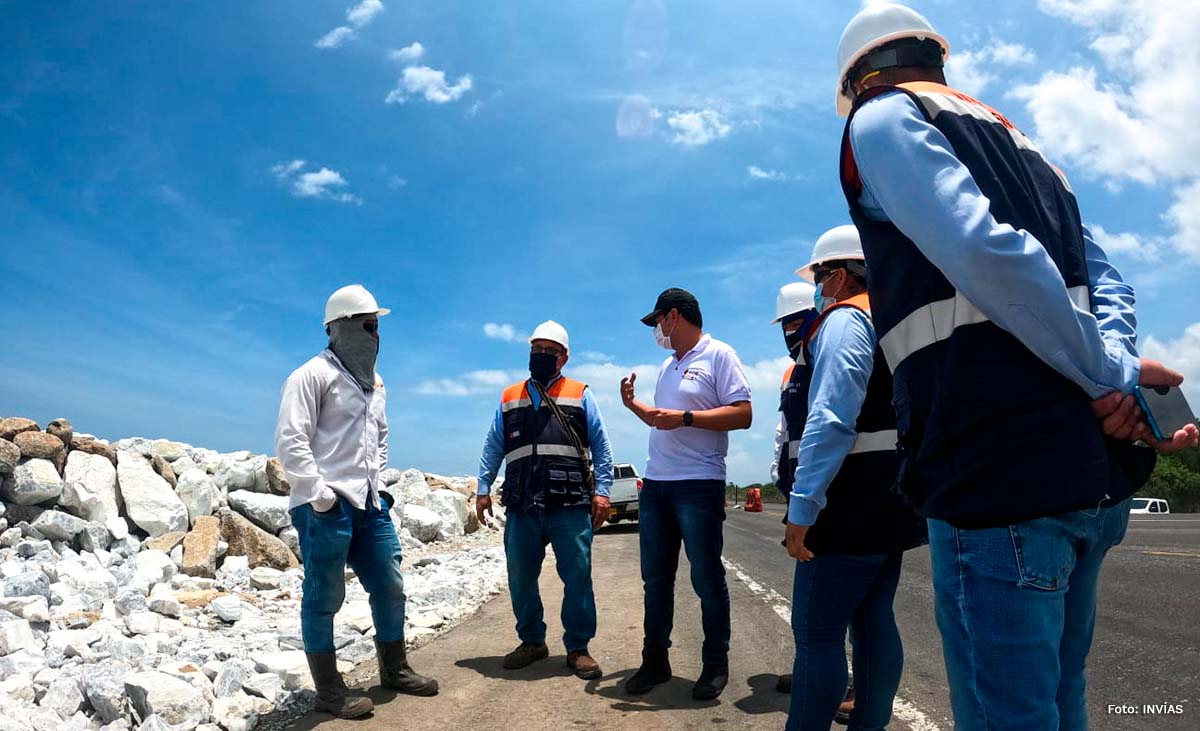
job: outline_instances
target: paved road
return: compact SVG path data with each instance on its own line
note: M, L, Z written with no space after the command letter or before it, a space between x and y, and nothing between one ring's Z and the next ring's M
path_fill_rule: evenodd
M1126 540L1110 553L1102 571L1095 643L1089 666L1089 704L1092 727L1103 731L1146 728L1192 730L1200 727L1200 590L1200 515L1143 516L1132 516ZM896 606L906 653L906 669L901 691L902 699L940 728L949 728L949 701L933 612L929 556L926 548L907 553ZM761 585L790 599L792 563L778 544L782 507L770 505L760 514L731 511L726 530L725 557ZM1110 714L1108 705L1142 707L1148 704L1183 704L1182 715Z
M415 667L440 679L443 693L432 699L400 697L373 689L377 713L359 727L525 731L603 728L607 731L680 731L686 729L782 729L787 699L773 691L775 675L789 669L793 645L787 620L793 564L780 547L780 509L772 505L761 515L730 510L725 545L734 617L731 685L717 702L697 703L690 698L690 686L699 671L698 605L688 586L686 561L681 559L672 660L676 678L644 697L626 697L619 687L640 662L641 602L636 526L607 527L597 535L593 562L601 627L591 648L607 674L599 681L585 682L570 676L558 636L561 631L557 618L561 588L549 557L541 579L553 651L549 659L521 671L503 671L500 657L515 645L511 607L505 593L485 605L477 614L442 637L411 653ZM1126 543L1112 553L1103 573L1096 644L1090 673L1092 728L1099 729L1200 729L1200 622L1200 515L1134 519ZM933 619L928 553L922 550L909 553L896 606L906 649L906 668L892 731L936 731L952 727L939 643ZM1140 706L1150 703L1184 704L1183 716L1116 715L1107 713L1107 704ZM290 726L297 731L350 729L357 724L316 715Z

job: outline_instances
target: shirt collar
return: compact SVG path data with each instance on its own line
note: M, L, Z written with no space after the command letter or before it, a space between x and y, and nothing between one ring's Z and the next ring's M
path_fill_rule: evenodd
M695 355L698 355L707 349L707 348L711 342L711 337L709 334L705 333L693 348L682 357L677 360L676 363L681 363L686 360Z

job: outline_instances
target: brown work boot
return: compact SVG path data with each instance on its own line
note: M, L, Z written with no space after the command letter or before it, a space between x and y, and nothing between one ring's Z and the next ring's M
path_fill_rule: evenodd
M503 669L518 669L523 668L537 661L547 658L549 653L546 643L529 643L523 642L515 649L503 657Z
M598 679L602 676L602 671L596 660L591 657L586 648L569 652L567 658L567 663L577 677L587 680Z
M370 699L365 697L351 696L349 690L337 668L335 653L307 653L306 656L317 695L315 711L329 713L339 718L348 719L357 718L373 712L373 704Z
M855 690L852 682L847 690L843 701L839 706L834 720L839 724L844 725L848 725L850 720L850 715L855 706Z
M407 661L405 644L403 640L392 642L381 642L376 639L377 656L381 684L398 692L420 696L432 696L438 693L439 686L436 680L419 674L410 667Z

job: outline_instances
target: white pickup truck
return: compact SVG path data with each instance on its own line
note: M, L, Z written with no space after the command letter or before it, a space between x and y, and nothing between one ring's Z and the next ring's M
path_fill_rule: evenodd
M614 481L610 494L610 516L608 520L608 524L616 524L623 520L636 520L638 515L638 499L643 483L632 464L614 464Z

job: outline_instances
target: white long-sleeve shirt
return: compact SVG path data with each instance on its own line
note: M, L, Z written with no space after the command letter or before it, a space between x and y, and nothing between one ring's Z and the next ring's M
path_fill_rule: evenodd
M277 453L291 488L289 508L312 502L317 510L330 509L339 495L356 508L364 509L369 499L379 508L377 483L379 472L387 463L386 390L377 374L375 389L366 393L330 350L326 349L292 373L283 386L275 440Z

